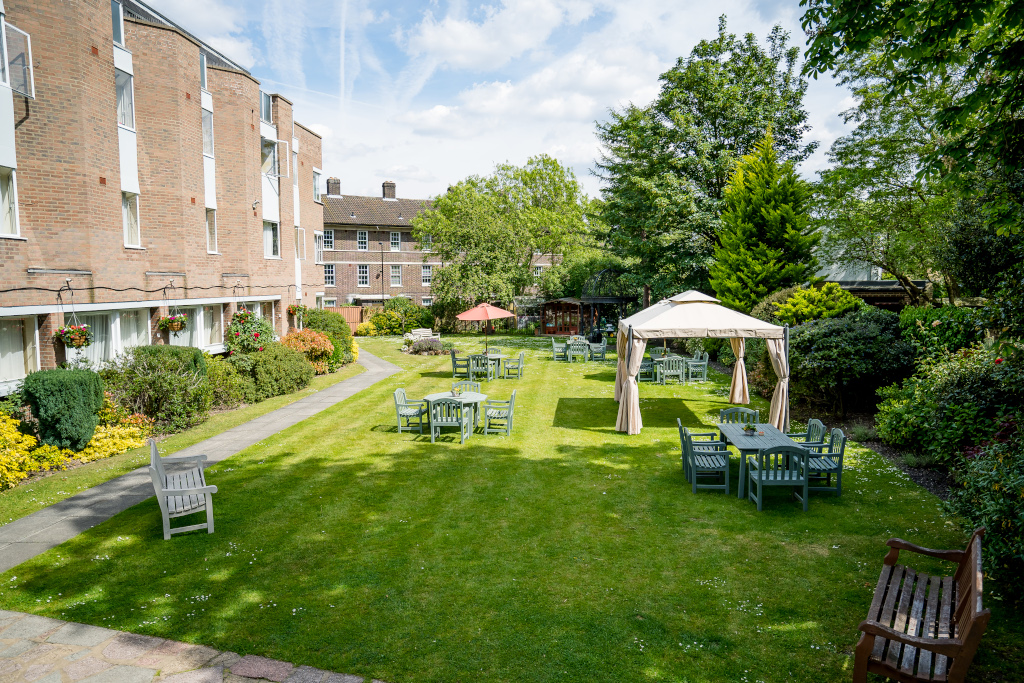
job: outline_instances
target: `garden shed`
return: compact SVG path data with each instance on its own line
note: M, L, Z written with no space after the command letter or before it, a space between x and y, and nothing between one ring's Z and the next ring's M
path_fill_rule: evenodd
M637 377L648 340L675 338L728 338L737 360L734 367L729 400L732 404L749 403L744 355L744 339L753 337L765 339L773 367L779 379L772 397L770 422L783 431L788 430L789 414L788 394L789 374L788 351L788 328L768 323L720 305L719 300L694 290L690 290L659 302L644 310L620 321L617 334L617 362L615 399L620 402L616 430L638 435L642 428Z
M543 334L554 335L579 334L581 327L582 308L583 302L576 298L567 297L543 302L541 306L541 318Z

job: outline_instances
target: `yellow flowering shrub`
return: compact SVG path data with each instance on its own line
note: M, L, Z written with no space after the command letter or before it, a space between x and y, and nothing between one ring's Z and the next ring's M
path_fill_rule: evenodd
M358 362L359 354L359 348L358 343L353 340L352 345L352 350L353 360Z
M0 417L0 491L16 485L31 472L39 469L37 463L29 454L38 442L34 436L22 434L18 429L19 421L9 417Z
M75 458L84 463L109 457L144 445L146 434L145 429L141 427L120 425L100 425L84 450L73 454Z

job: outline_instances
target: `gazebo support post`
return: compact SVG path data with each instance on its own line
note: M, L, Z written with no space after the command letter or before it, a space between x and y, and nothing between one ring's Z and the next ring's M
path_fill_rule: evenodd
M625 377L628 377L630 360L632 351L632 346L631 342L632 338L632 327L631 324L628 328L627 337L627 357L626 364L624 368L625 373ZM626 433L629 434L629 412L627 408L626 415Z
M784 347L786 362L786 366L791 369L789 371L791 376L792 372L790 362L790 328L788 323L785 323L783 331ZM787 403L785 407L786 413L786 417L784 423L785 430L787 433L790 427L789 412L789 395L787 391Z

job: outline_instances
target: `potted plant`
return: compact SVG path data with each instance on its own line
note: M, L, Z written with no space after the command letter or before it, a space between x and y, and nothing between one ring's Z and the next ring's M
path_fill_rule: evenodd
M93 334L89 325L83 324L77 325L71 324L60 327L54 334L54 339L59 340L67 347L81 348L89 346L93 340Z
M751 436L755 434L757 430L756 425L750 423L746 423L743 428L745 433Z
M185 329L188 322L188 318L187 314L181 313L177 313L167 316L162 317L157 321L157 326L160 330L169 331L173 333L177 333Z
M453 397L457 397L461 395L461 389L457 388L453 388L451 393Z

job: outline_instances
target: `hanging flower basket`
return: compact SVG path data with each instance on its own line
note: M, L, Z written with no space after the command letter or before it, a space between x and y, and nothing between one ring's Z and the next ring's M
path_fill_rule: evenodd
M299 304L293 304L289 305L287 310L289 314L296 318L298 318L305 314L309 309L307 306Z
M177 333L185 329L188 323L188 316L182 313L178 313L162 317L157 321L157 327L161 330Z
M62 342L66 347L81 348L89 346L93 340L93 333L88 325L84 324L71 324L60 327L55 333L53 338Z

